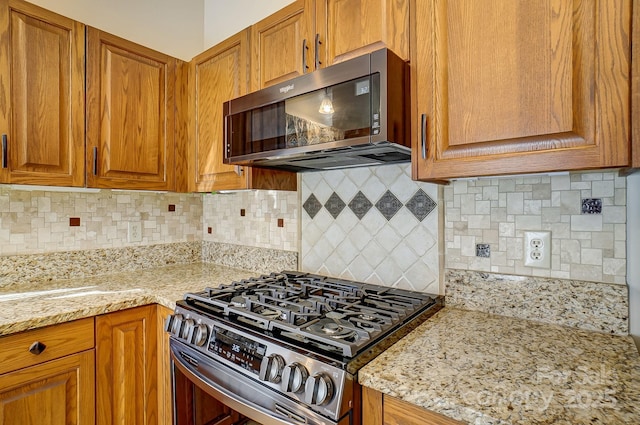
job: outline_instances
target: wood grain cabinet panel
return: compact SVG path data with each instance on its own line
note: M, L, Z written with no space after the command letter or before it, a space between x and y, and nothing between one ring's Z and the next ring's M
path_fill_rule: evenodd
M440 414L420 407L381 393L367 387L363 387L362 393L363 397L363 423L369 425L462 425L463 423Z
M328 66L384 47L388 47L405 60L409 60L409 0L316 0L316 31L320 37L320 45L314 47L319 49L318 55L322 66Z
M412 0L412 86L415 105L413 120L414 125L413 176L420 180L435 180L460 177L629 166L629 90L631 1L597 2L582 0L545 1L443 0Z
M175 138L174 140L176 59L93 28L87 29L87 154L88 186L107 188L170 190L174 188Z
M297 187L297 178L295 173L273 170L266 170L228 165L223 163L224 136L223 131L224 126L223 103L228 100L246 94L249 88L249 43L250 31L246 29L194 58L190 63L191 99L189 103L191 110L191 164L195 166L194 175L195 185L192 190L202 192L219 190L256 189L289 190L295 191Z
M169 333L164 331L164 324L166 319L169 315L173 314L173 310L161 305L157 305L157 320L156 324L157 328L158 353L158 359L157 363L158 371L158 425L172 425L173 423L171 368L170 350L169 343Z
M94 386L94 351L90 350L55 360L46 362L0 376L0 425L90 425L95 423Z
M251 26L251 89L255 91L290 79L312 70L313 62L313 47L315 32L313 20L314 16L313 0L296 0L291 4L257 23Z
M0 425L70 425L91 424L95 423L94 324L92 317L0 337Z
M0 375L9 372L38 364L82 351L94 348L94 323L93 318L82 319L0 337ZM40 351L30 352L31 347L36 343L41 343Z
M84 25L64 17L19 0L0 0L0 128L5 144L0 172L0 182L26 184L70 186L83 186L85 182L84 171L84 93L85 56L84 51Z
M247 93L249 88L249 31L245 30L226 40L194 58L190 64L191 98L189 104L192 109L191 116L191 126L193 134L189 139L193 142L191 163L195 165L195 191L207 191L229 189L245 189L247 184L246 179L239 168L223 163L224 134L223 133L224 119L222 106L224 102Z
M308 72L385 47L390 48L403 59L409 59L409 0L298 0L252 26L251 89L256 90L285 81Z
M97 423L101 425L149 425L158 423L158 341L156 306L150 305L97 316L96 321L96 401Z

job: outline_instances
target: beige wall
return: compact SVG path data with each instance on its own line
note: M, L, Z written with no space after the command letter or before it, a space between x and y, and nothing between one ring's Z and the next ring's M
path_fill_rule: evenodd
M256 22L289 4L295 0L271 0L267 1L245 0L224 1L218 0L204 0L204 45L205 49L210 47Z
M30 2L76 20L170 55L187 61L203 50L203 33L204 29L203 12L203 0L98 0L30 0Z

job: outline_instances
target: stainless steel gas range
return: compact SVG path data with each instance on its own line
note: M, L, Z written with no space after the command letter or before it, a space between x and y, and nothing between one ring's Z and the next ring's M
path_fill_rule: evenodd
M443 299L439 296L297 272L283 272L244 280L194 293L187 293L164 325L170 335L170 346L173 369L174 413L176 425L214 423L225 416L226 423L239 424L251 423L270 424L350 425L360 424L360 387L357 382L357 370L441 308Z

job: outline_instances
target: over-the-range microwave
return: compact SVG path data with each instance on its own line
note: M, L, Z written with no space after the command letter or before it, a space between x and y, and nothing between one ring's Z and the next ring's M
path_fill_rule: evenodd
M249 94L224 103L224 157L226 163L295 171L323 170L404 162L410 161L411 156L409 126L409 79L407 63L387 49L381 49Z

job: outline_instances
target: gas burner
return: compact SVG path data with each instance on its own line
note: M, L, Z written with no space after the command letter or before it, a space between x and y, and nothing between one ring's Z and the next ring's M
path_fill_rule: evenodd
M326 336L335 339L349 339L356 335L355 330L348 328L352 325L347 321L336 319L320 319L319 321L310 325L308 329L311 333L322 336Z
M363 314L356 315L359 319L371 322L381 322L382 320L372 315L367 314L363 313Z
M252 302L259 300L258 296L254 295L248 295L244 294L234 296L230 299L229 304L233 307L244 309L248 308Z
M265 308L260 311L259 312L260 315L271 320L286 319L287 315L283 312L279 310L267 308Z

